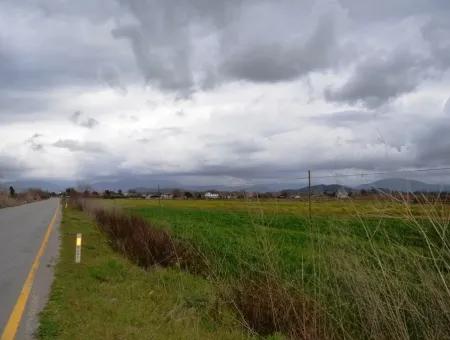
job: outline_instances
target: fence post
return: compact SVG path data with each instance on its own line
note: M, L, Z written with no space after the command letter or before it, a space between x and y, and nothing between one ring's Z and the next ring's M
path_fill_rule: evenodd
M311 190L311 172L312 171L308 170L308 192L309 210L309 220L311 221L312 214L311 211L311 195L312 197Z

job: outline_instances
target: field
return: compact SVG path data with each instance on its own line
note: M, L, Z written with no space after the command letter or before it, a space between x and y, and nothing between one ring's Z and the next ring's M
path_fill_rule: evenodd
M317 264L316 257L324 252L348 246L366 247L371 243L376 243L379 249L392 244L412 249L425 247L423 236L417 228L411 228L411 216L421 220L426 211L416 206L413 212L401 204L389 202L322 202L314 204L312 221L308 220L308 203L288 201L208 201L169 200L159 202L156 200L117 200L113 204L133 213L144 217L160 226L172 230L177 237L195 244L227 275L240 273L243 265L251 265L250 269L267 265L265 258L269 255L272 262L276 261L276 270L284 275L296 279L311 270L310 265Z
M73 263L73 249L68 245L64 247L49 305L43 315L40 332L41 338L92 338L106 331L111 338L194 339L287 338L314 339L450 339L450 240L448 227L450 223L450 206L435 202L416 204L385 200L369 201L318 201L313 203L311 220L307 203L298 201L176 200L95 199L73 204L95 219L69 208L65 210L63 242L73 243L73 233L82 225L89 241L84 250L85 266L76 267ZM180 249L194 249L195 253L186 252L189 262L166 260ZM90 326L78 337L73 332L80 323ZM102 318L103 310L108 310L108 318ZM81 299L77 294L81 291L87 292Z
M172 232L175 237L195 245L207 259L212 280L222 283L227 282L229 287L249 285L249 279L258 284L269 279L279 281L293 295L299 294L317 301L326 317L317 327L333 330L333 336L355 338L450 338L450 303L441 301L449 301L449 239L448 230L450 211L448 206L435 203L421 204L408 204L390 201L333 201L313 203L311 222L308 217L308 206L307 202L283 201L260 201L118 200L112 203L128 212L139 215Z

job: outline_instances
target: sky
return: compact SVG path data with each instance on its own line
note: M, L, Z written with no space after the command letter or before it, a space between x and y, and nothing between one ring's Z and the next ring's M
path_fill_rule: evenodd
M34 179L92 181L130 176L150 176L175 179L181 183L238 185L249 183L291 180L303 176L308 169L318 174L350 173L450 166L450 0L235 0L220 1L200 0L40 0L2 0L0 4L0 180Z

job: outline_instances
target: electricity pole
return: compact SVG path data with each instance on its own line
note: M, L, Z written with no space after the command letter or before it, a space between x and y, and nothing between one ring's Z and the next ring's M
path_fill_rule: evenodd
M311 195L312 197L311 188L311 172L312 171L308 170L308 192L309 210L309 219L311 222L311 215L312 217L311 208Z

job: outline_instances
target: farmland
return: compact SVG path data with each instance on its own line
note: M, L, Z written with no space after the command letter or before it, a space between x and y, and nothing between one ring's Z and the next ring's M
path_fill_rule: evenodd
M408 204L396 201L380 200L369 201L335 200L313 202L310 220L308 202L284 200L175 200L91 199L72 202L65 211L65 238L70 244L81 220L87 238L84 258L85 264L74 271L71 246L63 247L66 258L59 265L51 302L45 311L40 338L72 338L68 330L76 327L72 313L73 305L89 312L83 314L84 323L92 326L85 329L86 337L106 331L118 338L141 338L153 333L153 338L234 338L369 339L448 339L450 335L450 258L448 229L450 218L450 206L439 203ZM76 303L76 292L91 287L82 307ZM108 320L102 320L100 309L110 309ZM155 311L146 322L146 311L150 308ZM77 273L79 280L69 279L70 273ZM115 309L113 301L120 301L121 310ZM120 280L116 280L118 261L120 268ZM146 297L158 291L156 298ZM130 320L123 320L122 315L129 315Z
M109 203L130 213L139 215L174 234L176 238L195 245L208 261L210 279L233 287L248 284L248 278L259 280L269 277L280 282L290 290L311 297L322 306L337 337L367 338L444 337L449 336L450 307L449 302L449 241L448 230L450 211L448 206L433 203L416 205L387 201L331 201L314 203L312 221L308 217L308 206L307 202L283 201L272 201L118 200ZM328 322L319 326L329 328Z

